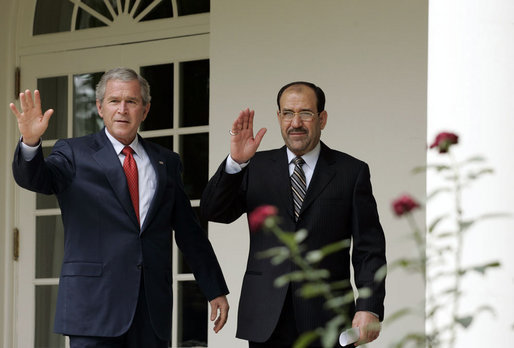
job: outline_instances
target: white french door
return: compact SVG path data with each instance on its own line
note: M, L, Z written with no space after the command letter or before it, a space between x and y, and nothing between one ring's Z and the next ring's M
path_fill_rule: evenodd
M32 90L39 88L44 108L55 108L54 114L42 143L44 155L49 153L57 139L85 135L101 129L103 123L96 113L94 89L100 77L106 70L118 66L130 67L143 75L151 84L152 103L149 116L139 131L144 137L167 147L180 154L184 165L184 183L193 205L197 210L200 196L208 176L209 86L208 34L130 44L21 56L20 60L22 88ZM35 347L64 347L68 345L64 337L53 334L53 321L63 249L64 233L56 197L35 194L17 187L16 192L16 222L20 232L20 255L16 270L17 278L15 297L16 329L15 346L20 348ZM174 294L174 306L172 336L172 346L207 346L207 304L198 289L193 277L174 244L173 250Z

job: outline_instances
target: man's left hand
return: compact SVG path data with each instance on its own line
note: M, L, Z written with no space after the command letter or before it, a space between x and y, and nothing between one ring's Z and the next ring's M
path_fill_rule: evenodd
M379 335L380 331L380 324L379 320L376 316L369 312L365 311L356 312L352 322L352 327L359 327L360 331L360 336L359 341L354 344L357 346L374 341Z
M227 321L228 316L229 306L227 299L225 295L216 298L210 301L211 311L210 321L215 321L213 330L217 333L221 330ZM219 315L217 314L219 309Z

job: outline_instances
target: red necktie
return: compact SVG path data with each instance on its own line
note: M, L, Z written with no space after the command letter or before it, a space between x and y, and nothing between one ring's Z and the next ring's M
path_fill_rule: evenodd
M129 190L132 202L138 221L139 223L139 205L138 182L138 172L137 165L135 161L133 156L134 150L129 146L125 146L122 153L126 156L123 163L123 167L127 180Z

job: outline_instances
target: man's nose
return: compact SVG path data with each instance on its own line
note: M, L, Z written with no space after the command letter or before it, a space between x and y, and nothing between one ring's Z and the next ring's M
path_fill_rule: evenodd
M303 122L301 118L298 113L296 113L291 121L291 123L292 127L297 128L298 128L303 125Z
M119 104L118 108L118 112L121 114L125 114L127 110L127 106L125 102L126 101L121 101Z

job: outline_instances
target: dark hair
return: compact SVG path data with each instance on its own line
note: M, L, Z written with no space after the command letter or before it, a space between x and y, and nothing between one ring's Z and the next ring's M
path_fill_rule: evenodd
M150 91L150 87L147 81L141 76L131 69L122 67L118 67L110 70L103 74L99 82L96 87L96 99L102 103L104 98L106 86L107 82L111 80L116 80L127 81L138 80L141 88L141 92L143 105L150 103L151 98Z
M285 90L292 86L299 85L303 85L312 89L315 93L317 100L317 112L320 112L324 110L325 106L325 95L322 89L314 84L309 82L301 81L295 81L297 82L292 82L287 84L280 89L277 96L277 103L279 111L280 109L280 99Z

